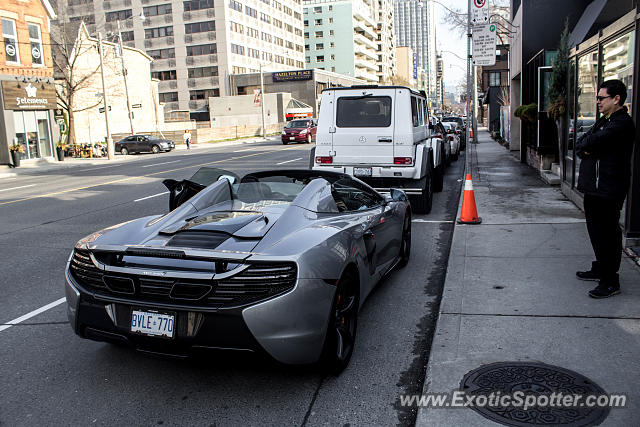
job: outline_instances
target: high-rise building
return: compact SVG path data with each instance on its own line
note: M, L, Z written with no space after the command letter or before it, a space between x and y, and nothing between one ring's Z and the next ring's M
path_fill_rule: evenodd
M396 46L410 46L416 55L418 68L426 70L426 85L425 89L428 97L431 101L436 101L436 43L435 14L433 2L429 1L409 0L394 0L394 13Z
M377 63L378 69L378 82L381 84L392 84L392 78L396 75L395 40L394 22L393 13L394 9L392 0L377 0L377 27L378 59Z
M72 21L83 20L92 34L100 32L108 39L117 38L119 20L124 44L143 50L154 59L151 68L152 76L160 80L159 89L160 101L165 103L165 113L174 110L205 111L208 104L208 97L231 95L230 75L259 71L261 64L273 72L304 68L304 49L302 7L302 0L189 0L107 0L103 1L69 0L59 3L58 18Z
M441 54L436 54L436 97L438 104L441 108L444 107L445 92L444 83L444 64L443 59Z
M377 4L377 0L343 0L339 1L325 0L304 0L305 61L308 67L326 70L362 79L371 83L379 83L378 64Z

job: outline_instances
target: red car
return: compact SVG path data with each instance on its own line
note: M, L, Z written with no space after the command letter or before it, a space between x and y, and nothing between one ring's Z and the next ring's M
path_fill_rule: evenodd
M310 143L314 141L317 130L317 119L299 119L297 120L293 120L285 125L281 135L281 140L284 145L295 142L301 142Z

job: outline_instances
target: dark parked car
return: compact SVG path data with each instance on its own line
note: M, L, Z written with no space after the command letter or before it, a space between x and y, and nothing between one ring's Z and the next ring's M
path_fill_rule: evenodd
M285 145L291 142L301 142L310 143L314 141L317 130L317 119L299 119L297 120L293 120L285 125L281 135L282 143Z
M201 168L190 179L178 181L168 179L163 182L170 191L168 214L143 217L93 233L76 244L66 267L66 292L70 325L79 336L95 340L127 343L138 349L159 353L184 355L195 349L234 349L265 353L282 363L303 364L321 361L336 374L346 367L356 342L356 326L358 310L376 284L390 272L407 264L411 246L411 208L404 192L394 189L383 195L357 179L342 173L305 170L259 171L240 178L230 172L213 168Z
M162 152L168 152L175 148L175 145L173 141L167 139L163 139L150 135L132 135L121 140L115 143L115 151L124 155L143 152L151 152L155 154Z

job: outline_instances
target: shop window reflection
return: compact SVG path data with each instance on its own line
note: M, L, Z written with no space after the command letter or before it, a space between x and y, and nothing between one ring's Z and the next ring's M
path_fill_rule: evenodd
M574 128L576 141L594 125L596 120L596 99L598 84L598 55L596 51L583 56L578 59L577 88L576 119ZM575 160L574 181L577 185L579 173L580 159L576 156Z
M633 75L634 53L634 44L635 34L631 32L620 37L608 43L603 46L602 73L602 81L614 79L619 79L627 86L627 98L625 103L631 115Z
M568 74L569 72L568 101L567 110L569 122L567 138L563 153L565 161L563 173L563 180L573 187L575 185L572 181L574 174L573 167L574 163L575 135L575 113L576 91L575 70L576 62L574 58L569 61L569 65Z

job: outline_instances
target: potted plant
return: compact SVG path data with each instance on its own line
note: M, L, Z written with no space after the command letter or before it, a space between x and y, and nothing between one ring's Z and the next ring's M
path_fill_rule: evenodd
M523 121L533 123L537 120L537 113L538 107L536 103L532 103L530 104L522 105L517 108L514 112L514 116L518 117Z
M21 153L25 153L25 149L23 145L22 145L18 143L14 144L9 146L9 147L11 154L12 160L14 167L19 167L20 165Z
M59 161L64 161L64 151L67 145L60 141L56 145L56 152L58 160Z
M567 91L568 83L569 51L568 40L569 36L568 23L569 22L565 21L565 26L560 38L557 57L552 63L553 68L551 73L549 85L547 94L549 99L548 113L549 117L555 120L558 133L558 152L563 153L562 147L565 142L565 131L567 128ZM559 163L562 168L562 162Z

